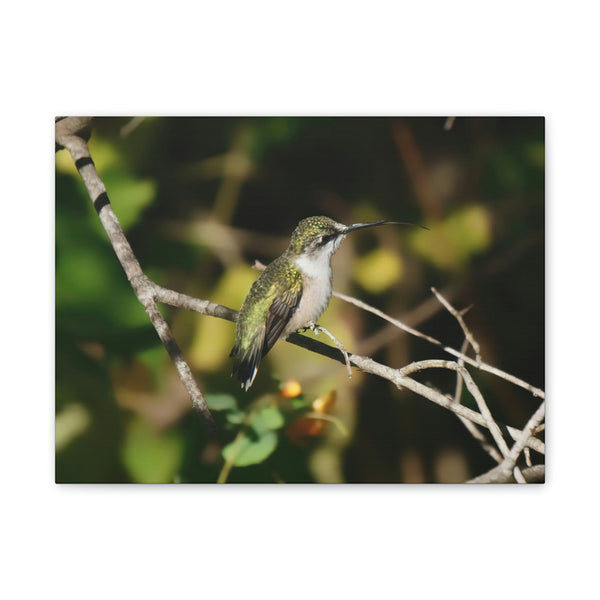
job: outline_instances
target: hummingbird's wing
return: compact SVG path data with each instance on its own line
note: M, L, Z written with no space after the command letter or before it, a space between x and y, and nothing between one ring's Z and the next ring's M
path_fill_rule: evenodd
M276 297L273 301L269 309L269 313L266 324L265 336L262 356L266 355L280 337L285 327L291 318L300 301L302 294L302 288L301 284L293 288L289 289L283 294Z
M236 329L236 343L230 354L234 359L233 371L246 391L252 385L261 360L278 340L297 307L302 295L302 276L295 270L284 270L285 286L282 291L280 272L276 269L284 259L280 258L271 263L252 287L251 292L241 308ZM249 298L260 298L258 302Z

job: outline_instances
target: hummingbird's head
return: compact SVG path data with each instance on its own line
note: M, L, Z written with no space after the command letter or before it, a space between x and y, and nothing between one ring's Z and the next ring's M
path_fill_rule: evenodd
M321 253L328 250L332 254L336 251L344 237L346 232L346 226L339 223L325 216L314 216L303 219L299 222L292 234L289 249L294 255Z
M350 225L344 225L324 216L314 216L301 220L292 234L290 245L288 250L293 254L298 256L302 254L312 255L333 254L338 248L341 242L348 233L357 229L387 224L393 224L412 225L408 223L402 223L387 221L380 221L365 223L358 223Z

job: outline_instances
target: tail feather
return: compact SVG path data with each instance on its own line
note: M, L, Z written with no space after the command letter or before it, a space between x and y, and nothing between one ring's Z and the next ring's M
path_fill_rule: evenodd
M246 391L250 388L256 376L261 359L263 355L264 335L264 331L263 334L255 337L250 343L244 346L237 342L230 353L230 357L234 357L232 375L235 375L241 383L242 388Z

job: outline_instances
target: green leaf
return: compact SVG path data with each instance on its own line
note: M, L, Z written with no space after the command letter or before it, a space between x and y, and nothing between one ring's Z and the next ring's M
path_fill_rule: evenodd
M241 412L237 412L231 411L226 414L226 419L229 423L234 424L241 424L244 420L244 414Z
M242 467L263 462L276 448L278 439L277 435L272 431L266 431L255 439L252 439L245 435L235 440L223 448L223 456L225 460L233 462L234 466Z
M145 419L137 417L130 423L122 451L122 461L134 481L140 483L168 483L172 482L179 469L182 460L184 447L182 438L174 432L168 432L160 433L153 430Z
M251 425L254 430L259 434L264 432L281 428L284 424L284 418L281 412L277 408L271 407L266 407L257 412L257 413L252 420Z
M235 397L229 394L207 394L205 398L209 408L216 411L223 410L238 410L237 402Z

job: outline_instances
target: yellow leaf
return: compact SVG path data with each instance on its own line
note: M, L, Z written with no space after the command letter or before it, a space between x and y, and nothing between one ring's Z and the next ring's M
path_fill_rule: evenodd
M76 438L83 434L89 427L91 423L91 417L88 410L82 405L74 403L67 406L55 417L55 446L57 453L67 446Z
M158 432L143 418L135 417L128 425L124 442L121 452L122 462L134 481L140 483L171 483L179 470L183 457L184 445L183 439L179 433L172 431Z
M356 281L366 290L371 293L376 294L382 293L398 282L402 276L403 270L403 265L400 256L391 250L384 248L377 248L359 259L354 263L353 270L353 275Z
M330 413L335 405L337 397L336 390L331 390L329 393L314 400L312 406L314 411L318 413L324 413L322 414Z
M443 221L429 224L430 231L415 231L411 238L413 250L439 269L446 270L459 269L465 265L472 257L488 248L491 242L491 218L487 210L482 205L469 205L455 212Z

